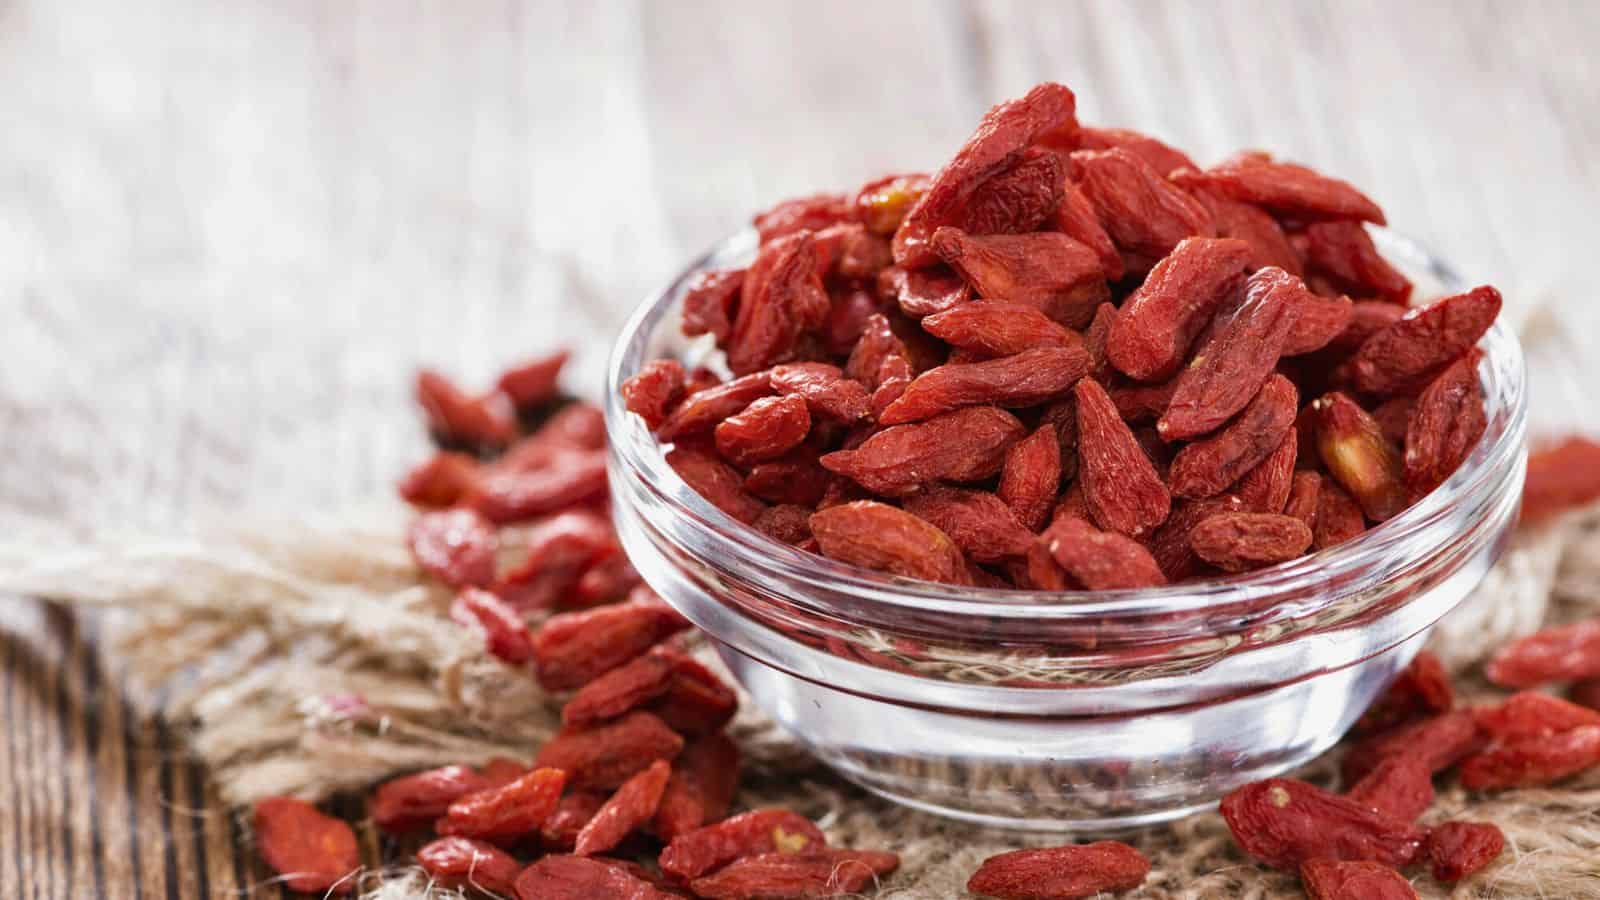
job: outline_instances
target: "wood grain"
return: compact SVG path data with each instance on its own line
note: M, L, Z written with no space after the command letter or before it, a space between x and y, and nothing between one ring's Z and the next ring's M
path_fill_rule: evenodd
M567 343L577 348L575 388L597 393L609 336L634 302L692 252L739 225L751 210L792 193L853 185L882 171L936 166L989 104L1048 77L1074 86L1086 119L1147 129L1209 160L1240 146L1265 146L1353 180L1383 201L1397 227L1436 248L1476 280L1495 280L1519 312L1544 303L1580 341L1598 332L1590 270L1600 203L1600 6L1588 2L1425 4L1338 2L1188 4L1099 0L1081 3L550 3L97 3L21 0L0 9L0 335L0 535L65 539L107 526L182 531L227 508L331 506L379 493L424 446L406 400L406 373L422 359L475 380L507 360ZM4 738L0 740L0 882L7 897L197 898L278 896L177 738L149 714L161 698L130 698L97 624L21 600L0 605Z

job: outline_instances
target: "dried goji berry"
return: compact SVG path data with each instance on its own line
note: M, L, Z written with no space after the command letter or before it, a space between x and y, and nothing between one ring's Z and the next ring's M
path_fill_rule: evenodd
M416 506L428 508L440 508L454 505L474 489L480 468L476 459L464 453L441 451L407 473L400 483L399 492L402 498Z
M1372 408L1371 414L1378 423L1380 432L1392 444L1398 447L1405 447L1412 412L1417 402L1417 397L1395 396L1387 399Z
M544 357L526 361L503 372L496 383L499 390L510 399L515 408L523 411L536 409L556 399L559 394L559 376L570 355L569 351L561 350Z
M1297 417L1298 395L1293 383L1281 375L1273 374L1246 408L1222 429L1210 436L1184 446L1173 459L1169 474L1169 484L1174 495L1195 498L1214 496L1237 482L1276 451Z
M840 278L861 281L871 280L892 263L889 241L884 237L871 233L861 224L852 222L833 225L819 231L814 236L813 249L817 256L816 269L819 274L825 276L836 275Z
M753 522L766 506L744 490L743 479L738 470L705 450L680 443L667 453L666 461L683 480L703 498L733 518L746 523Z
M1425 852L1434 878L1440 882L1453 883L1477 872L1495 860L1504 849L1504 834L1498 826L1488 823L1452 821L1432 827L1425 845Z
M1298 443L1296 429L1291 425L1276 447L1267 457L1238 480L1235 491L1249 511L1272 513L1284 512L1292 491ZM1314 524L1308 521L1307 528Z
M579 790L566 793L558 803L556 808L540 827L540 843L544 849L571 852L576 845L578 835L610 797L605 791Z
M1398 724L1419 715L1447 712L1454 707L1454 692L1443 664L1435 654L1425 650L1419 652L1409 665L1400 673L1381 696L1363 715L1355 727L1355 731L1372 731Z
M1005 569L1015 586L1022 589L1056 592L1072 590L1076 587L1068 577L1065 571L1050 553L1048 547L1041 541L1036 541L1029 548L1028 552L1022 560L1007 560Z
M1317 444L1321 458L1330 475L1358 501L1367 519L1376 522L1385 521L1404 509L1407 503L1401 458L1396 448L1385 439L1376 421L1350 397L1339 391L1322 396L1315 403Z
M949 583L961 583L965 580L966 562L961 551L948 535L930 523L904 510L873 501L858 501L820 511L811 517L812 530L824 555L839 561L904 577Z
M740 858L711 875L694 879L689 885L695 895L710 900L754 900L758 898L797 897L825 897L855 894L874 884L882 876L892 873L900 865L897 854L878 851L863 851L826 848L802 853L778 852Z
M1046 83L1034 87L1022 98L997 104L984 116L975 132L929 183L894 235L894 256L897 263L912 267L927 265L933 257L927 245L937 227L960 221L974 193L988 180L1013 165L1022 153L1041 136L1075 127L1075 99L1071 91L1060 84Z
M1534 451L1529 455L1521 515L1522 522L1535 522L1555 514L1590 502L1600 497L1600 443L1585 437L1569 437L1554 445Z
M811 412L848 424L852 424L866 417L870 411L870 397L865 387L858 382L845 377L843 371L837 367L823 363L812 362L779 366L770 371L769 380L772 388L782 395L797 395L804 399Z
M660 641L688 627L688 622L663 602L652 598L552 616L534 634L534 658L540 684L550 690L568 690L577 688L642 654Z
M1360 506L1352 496L1333 480L1324 478L1320 482L1317 498L1315 524L1313 528L1313 546L1319 550L1342 543L1362 533L1367 526Z
M1249 404L1272 372L1295 318L1296 310L1292 300L1302 288L1298 280L1277 268L1261 269L1248 278L1240 306L1213 325L1209 341L1204 336L1193 360L1179 376L1172 398L1157 427L1162 437L1169 441L1192 438L1213 431Z
M1150 540L1150 550L1167 579L1175 582L1196 574L1204 565L1194 552L1190 540L1193 529L1201 522L1216 515L1246 511L1238 495L1227 494L1204 500L1180 500L1176 502L1168 519L1155 531Z
M885 426L925 420L960 407L988 405L1015 408L1030 407L1065 394L1088 370L1088 354L1081 346L1033 348L1014 355L986 361L963 364L948 364L928 370L912 381L897 400L884 410L878 421Z
M1013 851L989 857L968 880L965 888L972 893L1004 900L1074 900L1096 896L1103 892L1121 892L1135 889L1143 883L1151 868L1151 862L1136 849L1117 841L1100 841L1095 843Z
M1079 150L1070 155L1072 178L1093 206L1100 222L1118 248L1147 261L1146 266L1168 255L1184 238L1211 235L1215 229L1206 208L1129 149L1114 147L1106 150Z
M1079 516L1057 517L1039 538L1066 572L1089 590L1105 590L1165 585L1166 580L1157 562L1143 545L1121 534L1098 530Z
M1366 861L1345 861L1323 858L1307 860L1299 869L1309 900L1417 900L1418 895L1406 878L1392 866Z
M424 512L411 523L408 536L412 556L423 570L453 587L486 586L494 580L497 540L493 527L482 517L468 508Z
M513 406L504 394L494 393L479 397L471 397L440 373L425 369L418 372L415 389L417 402L423 409L430 431L440 443L472 447L503 447L515 437L516 425Z
M1538 786L1554 783L1600 764L1600 725L1589 725L1549 735L1524 738L1506 742L1465 759L1461 765L1460 779L1463 786L1477 790Z
M744 269L707 270L696 275L687 288L684 296L681 329L685 335L712 334L719 345L725 342L730 336L739 298L746 273Z
M468 502L489 521L500 524L524 521L581 504L599 501L607 495L605 455L602 451L574 451L563 451L547 466L541 469L514 471L493 471L481 478Z
M1406 822L1414 822L1433 804L1434 796L1430 770L1426 760L1414 755L1401 755L1385 759L1359 781L1348 789L1346 796L1395 819Z
M435 831L442 836L461 836L499 843L510 842L536 831L555 808L567 780L567 773L558 769L540 767L510 783L469 794L451 803L445 814L435 825Z
M927 332L954 346L992 357L1004 357L1041 347L1067 348L1080 345L1083 341L1078 335L1052 320L1033 306L1001 300L985 300L965 303L922 319L922 326Z
M723 420L743 409L756 400L774 393L768 373L758 372L735 379L689 394L658 428L658 435L663 440L673 440L681 436L711 429Z
M308 893L349 894L355 888L353 874L361 864L355 834L346 822L323 814L310 804L292 797L269 797L259 801L254 805L252 821L255 843L260 854L270 867L281 875L284 884L293 891Z
M1356 300L1352 303L1350 317L1344 329L1325 349L1325 353L1337 358L1353 353L1369 338L1401 319L1407 312L1405 307L1384 301Z
M1548 736L1581 727L1600 725L1600 712L1550 695L1523 690L1498 705L1477 710L1477 720L1480 728L1496 740L1511 742L1527 738Z
M845 376L860 382L869 389L876 389L880 383L880 374L886 361L897 358L909 368L908 351L891 327L888 318L881 313L875 313L865 320L859 340L851 350L844 368Z
M803 449L780 459L754 465L742 481L745 491L769 503L816 507L833 476L818 463L816 457Z
M1275 161L1267 154L1258 152L1240 153L1219 164L1181 180L1186 184L1203 184L1229 197L1261 206L1281 215L1300 220L1353 219L1385 224L1385 218L1380 208L1347 182L1322 175L1302 165Z
M653 651L611 670L584 685L562 709L563 724L578 726L588 725L619 716L648 702L666 691L674 670L671 656Z
M1108 388L1108 393L1121 416L1131 424L1155 421L1163 415L1170 402L1178 380L1174 379L1160 384L1142 384L1130 382L1117 383Z
M816 255L811 232L800 231L766 243L746 274L731 335L726 348L727 364L734 373L742 375L795 359L802 332L821 330L826 324L831 306L816 268Z
M1065 166L1059 154L1041 148L1028 148L1011 165L980 184L974 189L959 217L949 224L973 234L1012 234L1032 231L1052 215L1059 204L1065 180Z
M1045 524L1060 488L1062 473L1059 440L1055 429L1047 422L1014 446L1007 455L997 489L997 495L1009 507L1017 522L1030 531L1037 531Z
M853 217L853 200L841 194L822 193L814 195L786 200L753 217L752 224L757 228L762 245L803 230L819 231L832 225L850 221Z
M1441 484L1456 470L1475 446L1487 427L1484 393L1477 374L1478 354L1469 353L1439 374L1418 397L1411 415L1405 437L1404 469L1407 483L1416 495L1424 494Z
M1125 274L1123 260L1115 245L1100 222L1093 206L1078 186L1069 182L1064 184L1062 197L1053 217L1054 229L1090 248L1100 260L1103 273L1109 281L1119 281Z
M582 856L591 856L612 849L637 828L653 818L671 774L671 766L666 760L657 760L645 769L627 780L590 820L579 833L575 846L575 854Z
M527 535L528 552L523 562L502 576L494 587L495 593L514 609L523 610L569 604L569 592L592 567L604 561L620 558L620 544L608 519L594 511L574 511L560 513L535 525Z
M1302 555L1312 543L1312 531L1298 519L1280 514L1240 512L1215 515L1198 523L1190 532L1191 547L1199 558L1227 572L1243 572L1286 561Z
M662 650L673 662L673 676L665 693L650 706L651 711L677 733L690 737L702 736L721 729L732 719L737 710L737 694L709 669L688 655L676 651Z
M1106 298L1107 290L1099 259L1091 249L1059 232L996 235L973 235L947 225L935 232L929 244L942 260L956 269L979 297L1032 305L1053 320L1070 327L1081 327L1089 322L1097 305Z
M535 761L536 766L559 769L567 773L570 784L575 788L615 788L658 759L673 759L683 748L684 740L655 715L642 711L633 711L616 720L590 727L564 727L542 747Z
M485 642L485 649L492 655L512 665L519 665L532 657L532 644L525 624L515 610L493 593L475 588L467 588L460 592L452 602L449 612L450 618L462 626L481 632Z
M1346 296L1319 297L1308 289L1294 299L1296 309L1295 322L1286 339L1281 353L1283 357L1301 356L1320 350L1334 341L1348 326L1353 307L1352 301Z
M1331 281L1340 289L1358 297L1376 297L1392 303L1405 304L1411 295L1412 283L1381 256L1364 226L1356 221L1334 221L1309 224L1304 231L1307 268Z
M568 855L551 855L541 859L524 869L516 879L514 886L518 900L596 900L600 898L623 900L679 900L674 895L658 888L616 862Z
M1252 251L1249 271L1275 266L1297 277L1302 274L1300 258L1277 220L1255 205L1232 199L1196 181L1193 172L1178 172L1171 174L1172 180L1185 186L1191 196L1210 212L1217 237L1243 240L1251 245Z
M685 388L686 374L682 364L675 360L659 359L646 364L640 371L623 382L620 389L627 409L641 417L652 430L661 425L674 404L682 397Z
M932 524L946 535L972 560L982 563L991 563L1024 555L1032 539L1031 533L1019 523L1009 506L995 494L983 491L934 485L905 499L903 507L906 511Z
M522 867L518 861L500 849L485 842L462 837L446 837L432 841L418 849L415 855L418 863L436 886L446 889L472 888L504 896L512 895L514 882Z
M994 407L980 406L958 409L921 422L895 426L878 431L853 450L842 450L824 455L819 461L826 469L848 477L874 493L891 496L912 493L924 485L939 480L966 482L982 480L1000 472L1008 449L1025 435L1025 429L1015 416Z
M786 809L768 808L744 813L682 834L670 841L658 858L662 871L679 879L691 880L721 868L738 859L777 852L788 854L813 853L826 848L826 837L809 819Z
M867 183L855 195L854 203L857 219L875 234L893 235L912 207L927 189L929 178L926 174L914 174L885 176Z
M1306 782L1284 778L1271 778L1240 787L1223 798L1220 809L1236 842L1247 853L1270 866L1288 871L1312 859L1368 860L1394 866L1408 865L1418 856L1424 832L1351 799L1322 790Z
M1101 386L1091 379L1082 379L1074 387L1077 415L1079 475L1088 509L1099 527L1133 537L1149 533L1166 519L1170 509L1170 495L1151 462Z
M1099 150L1121 148L1143 160L1155 171L1164 176L1179 168L1195 168L1195 164L1187 155L1156 138L1131 129L1081 126L1076 131L1077 147L1081 149Z
M724 734L717 732L691 742L674 762L672 772L652 823L652 829L661 840L669 842L695 829L724 818L737 789L740 764L740 753L736 744Z
M1313 530L1313 546L1320 549L1322 545L1317 541L1318 515L1322 478L1317 472L1303 470L1294 472L1288 497L1282 509L1284 514L1297 518ZM1359 510L1355 511L1359 519Z
M810 431L811 423L809 407L804 397L796 395L760 398L740 412L727 418L715 428L716 448L724 457L737 464L746 466L779 457L800 444Z
M1229 239L1187 238L1152 268L1142 284L1129 296L1111 324L1106 347L1109 361L1121 372L1141 381L1161 381L1173 375L1181 366L1186 352L1220 305L1243 284L1252 249L1245 242Z
M1470 350L1494 322L1502 306L1501 293L1492 287L1480 286L1465 293L1441 299L1425 307L1412 311L1366 340L1349 361L1349 376L1354 388L1367 393L1384 394L1406 391L1423 385L1440 370Z
M1361 739L1348 749L1342 763L1342 774L1346 783L1352 784L1358 781L1385 759L1399 755L1416 755L1423 759L1431 771L1438 772L1455 764L1482 746L1482 735L1471 712L1452 711L1401 726Z
M895 303L908 317L921 318L956 308L971 299L971 289L960 277L946 267L938 267L908 270L898 267L891 267L880 271L877 280L878 296Z
M777 505L763 510L752 524L755 529L780 542L798 546L812 537L809 522L809 518L814 509L796 505Z
M372 794L369 812L378 829L388 832L403 832L431 823L445 813L451 802L490 786L489 779L465 766L448 766L392 779L381 784Z

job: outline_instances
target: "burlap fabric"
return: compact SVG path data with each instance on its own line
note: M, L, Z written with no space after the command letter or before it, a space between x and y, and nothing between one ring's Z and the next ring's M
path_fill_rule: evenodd
M68 551L0 547L0 592L117 608L129 668L146 686L166 689L168 716L188 729L190 749L214 771L224 798L242 807L261 796L291 792L313 798L365 787L398 771L505 755L525 757L558 723L555 706L526 676L485 655L471 635L443 620L446 596L417 573L400 537L407 513L397 508L328 523L256 523L177 541L108 539ZM966 877L987 855L1062 840L996 832L950 823L878 800L836 778L746 703L734 730L747 758L741 805L786 805L814 816L838 845L895 850L904 863L873 895L882 898L961 898ZM1423 898L1600 898L1600 771L1559 786L1476 797L1446 786L1425 821L1465 818L1496 822L1507 833L1508 848L1496 865L1451 890L1420 874L1415 883ZM1493 694L1474 674L1489 651L1542 623L1600 614L1600 508L1519 536L1513 548L1471 600L1440 625L1432 644L1473 693ZM1255 865L1236 850L1219 816L1207 814L1121 836L1149 854L1155 868L1136 898L1299 897L1296 879ZM360 875L365 896L390 900L452 896L397 859L394 868ZM1300 774L1320 781L1332 777L1337 750Z

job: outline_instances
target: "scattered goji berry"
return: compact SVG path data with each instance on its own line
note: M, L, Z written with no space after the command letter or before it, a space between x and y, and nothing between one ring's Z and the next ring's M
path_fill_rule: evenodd
M1552 734L1507 741L1464 760L1461 765L1461 784L1470 789L1479 790L1539 786L1553 783L1600 764L1600 725L1588 725Z
M450 804L445 814L435 825L435 831L442 836L461 836L499 843L509 842L536 831L555 808L568 778L563 770L540 767L505 785L485 789L463 796Z
M411 524L408 535L412 556L423 570L453 587L486 586L493 582L495 574L496 535L489 522L470 509L451 509L421 513Z
M1302 288L1298 280L1279 269L1266 267L1248 277L1241 304L1213 325L1210 341L1203 336L1195 357L1179 376L1171 401L1157 426L1163 439L1170 441L1191 438L1213 431L1248 405L1271 374L1297 315L1293 299Z
M1514 688L1530 688L1551 682L1572 681L1600 676L1600 619L1591 619L1564 626L1548 628L1522 638L1500 649L1491 659L1486 668L1487 677L1493 684Z
M518 900L596 900L602 898L621 900L679 900L674 895L658 888L617 862L567 855L551 855L542 858L526 868L517 876L514 886Z
M487 652L509 664L520 665L532 656L532 645L526 625L515 610L492 592L475 588L466 588L459 593L452 603L449 612L450 618L458 624L482 632Z
M536 766L561 770L567 773L569 784L580 789L615 788L658 759L672 759L683 749L684 741L659 718L651 713L636 710L610 722L588 727L564 727L542 747L535 761Z
M1274 161L1267 153L1247 152L1236 155L1215 166L1181 179L1184 184L1203 184L1229 197L1264 207L1283 216L1299 220L1352 219L1385 225L1385 218L1380 208L1347 182L1326 176L1298 164Z
M1070 328L1086 325L1107 292L1101 265L1093 250L1058 232L999 235L974 235L952 227L944 227L935 232L929 245L941 259L959 272L978 297L1026 304L1037 308L1049 318Z
M480 774L465 766L448 766L391 779L378 786L371 796L369 812L378 829L392 833L403 832L429 824L444 814L451 803L462 797L490 786L490 781Z
M1425 845L1425 852L1434 878L1440 882L1455 883L1479 871L1497 858L1504 849L1504 834L1498 826L1487 823L1452 821L1432 827Z
M1236 842L1246 852L1269 866L1290 871L1312 859L1367 860L1393 866L1409 865L1418 855L1424 832L1351 799L1322 790L1306 782L1284 778L1271 778L1240 787L1223 798L1220 809Z
M582 687L562 709L562 720L565 725L578 726L590 725L619 716L643 705L664 693L670 684L674 671L672 657L662 652L652 651L599 676Z
M1089 590L1104 590L1159 586L1165 584L1166 580L1157 562L1143 545L1119 533L1099 530L1080 517L1064 516L1056 518L1039 538L1066 572Z
M961 583L965 580L966 562L961 551L948 535L930 523L907 511L874 501L857 501L817 512L811 518L812 531L824 555L843 562L904 577L948 583Z
M671 840L659 856L661 870L681 880L693 880L742 858L772 853L795 854L815 853L826 848L826 837L810 820L790 810L771 808L747 812L682 834Z
M1221 303L1242 285L1251 255L1249 244L1233 239L1187 238L1152 268L1141 285L1128 297L1112 321L1106 347L1109 360L1119 371L1141 381L1163 381L1178 371L1194 339L1204 329Z
M960 407L988 405L1013 408L1028 407L1062 396L1089 371L1089 357L1083 346L1040 347L992 360L963 364L948 364L931 369L916 377L896 400L879 415L879 423L887 426L925 420Z
M1349 377L1355 389L1372 394L1387 394L1405 391L1422 386L1440 370L1469 351L1485 333L1498 315L1502 305L1501 293L1492 287L1480 286L1465 293L1444 298L1412 311L1366 340L1349 361Z
M1556 444L1531 453L1528 461L1521 516L1522 522L1536 522L1569 509L1600 499L1600 443L1585 437L1570 437Z
M538 629L533 640L535 666L540 684L550 690L569 690L583 686L597 677L639 656L664 639L688 627L688 622L659 599L652 598L553 616Z
M561 452L547 467L531 470L491 471L480 479L469 501L473 509L495 524L505 524L529 520L578 505L603 500L607 494L605 455L602 451L569 451Z
M1095 843L1013 851L989 857L968 880L965 888L972 893L1004 900L1075 900L1097 896L1102 892L1121 892L1135 889L1143 883L1151 868L1151 862L1136 849L1117 841L1100 841Z
M1310 900L1417 900L1418 895L1406 878L1392 866L1366 861L1348 861L1320 858L1306 861L1300 868L1300 875Z
M1135 538L1148 533L1165 521L1170 510L1170 496L1159 475L1103 388L1091 379L1082 379L1074 388L1077 415L1079 478L1090 514L1101 528Z
M1014 415L995 407L977 406L958 409L921 422L890 427L875 433L855 449L837 451L821 456L820 463L829 470L850 478L874 493L891 496L909 494L934 481L972 482L997 475L1011 446L1024 437L1025 429Z
M662 650L673 662L673 676L664 694L651 705L650 710L676 732L692 738L715 732L727 725L737 711L737 694L709 669L688 655L674 650Z
M1405 304L1410 296L1413 284L1380 255L1366 229L1360 222L1346 220L1312 223L1304 230L1306 263L1309 269L1333 282L1338 288L1356 297L1374 297L1396 304Z
M802 853L778 852L740 858L711 875L694 879L689 885L695 895L710 900L756 900L760 898L799 897L825 897L855 894L876 883L879 878L893 872L900 865L897 854L879 851L863 851L825 848Z
M400 482L399 491L402 498L416 506L426 508L440 508L452 506L471 493L475 486L480 469L479 461L467 454L442 450L409 472Z
M637 828L653 818L671 774L671 766L666 760L657 760L645 769L628 779L596 813L578 834L574 854L581 856L592 856L612 849Z
M1433 773L1451 767L1483 745L1483 737L1472 714L1464 711L1452 711L1402 725L1361 739L1349 747L1342 762L1342 774L1346 784L1353 784L1370 772L1383 760L1400 755L1418 755Z
M344 821L324 815L309 803L292 797L269 797L259 801L254 805L252 821L255 843L261 856L291 890L306 893L350 894L355 886L353 875L360 865L359 851L353 829Z
M1600 711L1549 695L1531 691L1521 691L1496 706L1485 707L1476 711L1478 726L1495 740L1510 742L1527 738L1544 737L1586 726L1600 725Z
M1435 654L1425 650L1419 652L1379 698L1363 715L1354 728L1359 732L1371 732L1402 723L1417 716L1450 711L1454 705L1454 692L1443 664Z
M544 357L526 361L503 372L496 383L499 391L509 398L518 411L535 410L556 399L559 394L559 376L571 354L565 350L560 350Z
M511 896L514 890L514 883L522 868L521 864L507 853L488 843L463 837L446 837L432 841L418 849L415 855L418 863L436 886L447 889L472 888L504 896Z
M1347 796L1399 821L1414 822L1432 805L1434 798L1432 775L1426 760L1416 755L1400 755L1385 759L1346 792Z
M1174 495L1191 498L1211 497L1222 492L1256 468L1279 448L1297 415L1298 395L1294 385L1281 375L1273 374L1242 412L1223 428L1212 435L1184 446L1173 459L1169 473L1169 484Z
M736 744L722 732L707 735L688 744L673 764L672 774L662 796L652 823L652 830L661 840L669 842L702 826L724 818L736 792L740 767L740 753Z
M592 790L575 790L564 794L554 810L540 827L540 842L543 849L570 852L576 847L578 835L610 797L608 793Z
M502 448L515 437L516 427L514 410L510 401L503 393L493 393L479 397L469 396L443 375L430 370L421 370L417 376L415 390L416 398L425 415L430 431L439 442L449 445L476 448Z

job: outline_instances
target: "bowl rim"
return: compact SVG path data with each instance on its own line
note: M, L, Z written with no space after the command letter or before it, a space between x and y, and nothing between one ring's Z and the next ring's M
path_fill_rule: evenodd
M1320 582L1340 583L1381 561L1404 558L1406 567L1422 565L1450 547L1456 532L1433 527L1447 520L1462 503L1495 487L1524 452L1527 414L1527 372L1519 341L1502 315L1481 341L1489 426L1478 445L1446 482L1394 517L1337 546L1248 573L1147 588L1106 590L1044 591L958 586L899 577L842 564L778 541L722 512L688 486L665 461L665 452L642 420L625 409L620 384L642 364L649 337L681 296L689 280L701 271L737 264L756 249L756 232L748 227L712 245L636 308L619 334L608 361L604 410L614 476L632 477L671 506L684 527L692 529L698 541L719 549L716 565L735 571L758 571L771 578L827 588L810 596L815 605L828 607L845 621L861 617L863 605L920 614L1007 619L1064 621L1197 612L1240 604L1254 605L1274 596L1313 589ZM1369 227L1380 248L1406 270L1424 272L1450 294L1465 290L1465 279L1420 244L1382 227ZM818 601L819 594L850 596L853 608Z

